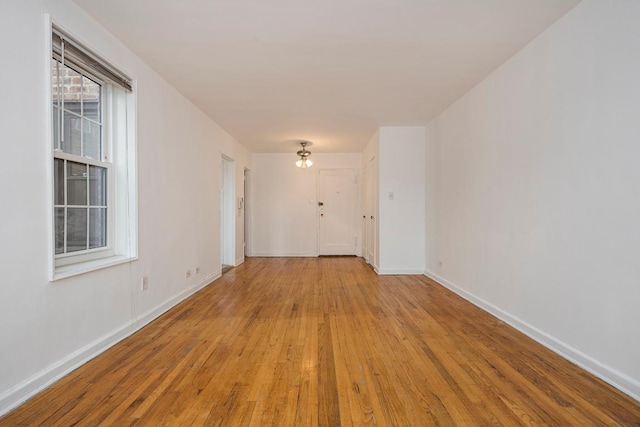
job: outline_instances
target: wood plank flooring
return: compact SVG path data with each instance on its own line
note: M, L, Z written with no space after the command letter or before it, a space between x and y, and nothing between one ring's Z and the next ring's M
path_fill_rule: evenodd
M46 425L181 426L219 425L234 426L431 426L520 425L587 426L640 425L640 404L423 276L377 276L360 258L251 258L129 338L84 365L1 419L0 426Z

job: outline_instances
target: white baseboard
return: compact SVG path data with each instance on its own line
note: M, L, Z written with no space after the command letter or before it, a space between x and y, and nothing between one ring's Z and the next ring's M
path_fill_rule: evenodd
M318 252L303 252L299 253L285 252L254 252L251 257L318 257Z
M134 319L129 323L94 341L81 348L9 389L0 395L0 416L4 415L47 387L54 383L74 370L136 332L179 303L203 288L221 276L221 271L217 271L205 277L195 285Z
M425 270L424 275L437 282L468 301L498 318L549 349L613 386L636 400L640 401L640 381L637 380L602 363L588 355L527 323L452 283L432 272Z
M424 270L422 269L377 269L376 267L375 271L380 275L420 275L424 274Z
M233 267L237 267L245 262L245 258L243 257L233 265L235 266Z

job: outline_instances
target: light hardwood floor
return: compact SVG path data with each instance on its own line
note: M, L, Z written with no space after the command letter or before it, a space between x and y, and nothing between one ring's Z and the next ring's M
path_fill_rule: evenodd
M34 425L146 425L313 426L390 425L407 426L540 425L577 426L604 425L640 425L640 404L423 276L378 276L359 258L251 258L129 338L100 355L0 420L1 426Z

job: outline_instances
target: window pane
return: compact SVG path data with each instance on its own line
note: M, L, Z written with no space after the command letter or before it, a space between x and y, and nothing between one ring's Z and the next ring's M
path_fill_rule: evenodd
M64 110L73 111L81 115L81 87L82 79L81 74L65 65L64 70L63 90L64 98Z
M90 158L101 160L101 126L95 123L83 118L84 151L84 156Z
M87 249L87 208L67 208L67 252L73 252Z
M100 120L100 85L88 78L83 76L82 78L83 86L82 90L83 110L83 116L99 122Z
M64 127L62 147L61 147L63 151L70 154L81 155L81 118L66 111L64 113Z
M75 162L67 161L67 205L80 205L87 206L87 165Z
M106 246L106 236L107 228L106 223L107 221L106 208L91 208L89 211L89 248L91 249Z
M64 205L64 160L60 159L54 159L54 205Z
M93 206L106 206L107 199L106 194L106 168L94 166L89 166L89 188L90 200L89 204Z
M55 208L54 212L55 218L54 217L55 239L55 254L59 254L64 253L64 208Z

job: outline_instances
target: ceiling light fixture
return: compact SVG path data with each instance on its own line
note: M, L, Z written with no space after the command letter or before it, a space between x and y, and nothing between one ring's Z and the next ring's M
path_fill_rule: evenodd
M300 159L296 161L296 166L300 168L305 168L313 166L313 162L307 158L311 155L311 152L306 149L306 146L310 143L307 141L301 141L300 144L302 146L302 150L297 151L297 155L300 156Z

